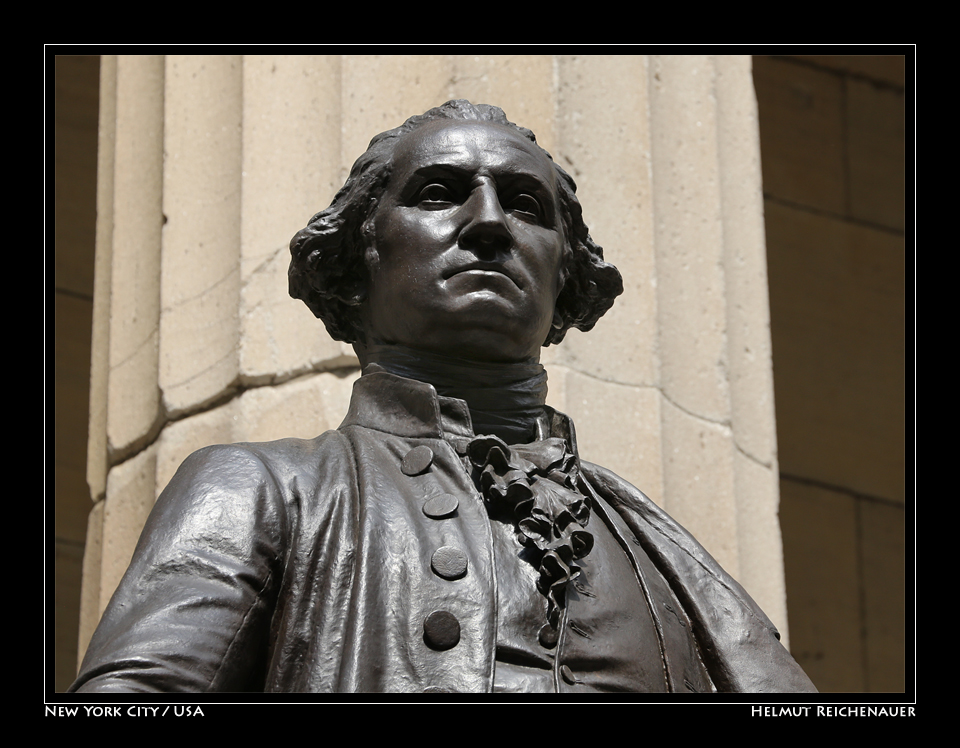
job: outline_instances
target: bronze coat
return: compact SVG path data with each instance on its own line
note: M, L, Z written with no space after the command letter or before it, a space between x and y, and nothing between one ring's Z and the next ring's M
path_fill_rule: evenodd
M312 439L208 447L189 456L161 495L146 526L129 569L104 614L72 690L108 692L243 691L294 692L491 692L497 629L496 585L490 524L483 502L454 449L443 438L438 397L430 385L385 374L363 376L356 384L350 412L340 428ZM629 556L638 545L647 553L690 616L699 652L717 690L747 692L814 692L813 685L781 644L774 626L739 585L690 536L638 490L602 468L582 462L582 471L596 491L593 511L606 522ZM433 649L425 639L424 620L436 610L451 613L460 624L460 641L448 650ZM443 545L460 548L467 556L467 573L457 580L442 579L430 570L431 554ZM442 493L459 497L457 514L440 522L423 514L423 502ZM671 690L685 690L671 664L669 616L656 622L663 631L665 672ZM403 458L423 444L434 456L424 473L405 474ZM636 538L624 539L615 511ZM562 640L556 658L562 664Z

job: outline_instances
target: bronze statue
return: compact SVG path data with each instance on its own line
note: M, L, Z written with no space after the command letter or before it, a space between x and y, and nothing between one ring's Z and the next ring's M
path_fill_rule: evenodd
M572 180L537 143L532 133L507 121L501 109L454 100L374 139L329 207L291 241L290 292L307 303L334 338L354 343L363 368L341 427L313 439L208 447L187 459L156 503L133 560L94 637L73 691L481 692L794 692L815 690L758 607L696 541L639 491L603 468L580 461L571 420L545 405L546 375L539 361L539 347L560 341L570 326L589 331L622 291L621 277L588 235Z

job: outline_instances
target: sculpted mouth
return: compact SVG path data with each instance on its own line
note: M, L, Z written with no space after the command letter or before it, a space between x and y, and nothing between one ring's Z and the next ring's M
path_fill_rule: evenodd
M490 262L484 262L480 261L467 264L453 269L444 274L444 280L456 275L466 273L489 274L499 275L505 277L519 287L520 285L517 280L513 275L503 264Z

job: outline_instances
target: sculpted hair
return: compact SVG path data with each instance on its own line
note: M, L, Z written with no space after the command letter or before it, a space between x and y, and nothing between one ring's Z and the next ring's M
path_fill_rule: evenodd
M373 213L389 179L393 152L401 137L425 123L436 120L489 122L510 127L535 144L537 140L532 132L509 121L500 108L487 105L474 105L464 100L455 100L408 119L403 125L375 136L364 153L355 162L345 183L326 210L317 213L290 242L291 260L288 274L290 295L303 301L323 323L332 338L349 343L363 342L360 308L365 299L368 278L364 258L364 226ZM548 152L540 148L556 169L561 218L564 230L565 244L560 293L556 305L558 326L552 328L543 345L559 343L572 326L588 332L611 306L623 289L620 273L614 266L604 262L602 248L593 241L583 220L574 180L552 158Z

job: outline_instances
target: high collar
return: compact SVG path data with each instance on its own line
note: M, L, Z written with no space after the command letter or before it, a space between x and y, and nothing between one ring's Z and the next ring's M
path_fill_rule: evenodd
M358 426L410 438L446 438L475 436L469 409L463 400L439 396L431 384L380 371L364 374L355 382L348 412L340 427ZM565 439L575 454L577 449L574 425L570 418L548 406L543 406L544 414L538 425L538 439L557 437Z
M434 385L443 405L445 397L464 400L469 408L475 432L479 434L494 434L508 443L522 443L537 439L538 423L542 416L547 393L547 372L537 360L510 362L471 361L438 353L393 344L367 346L360 350L363 374L381 371Z

